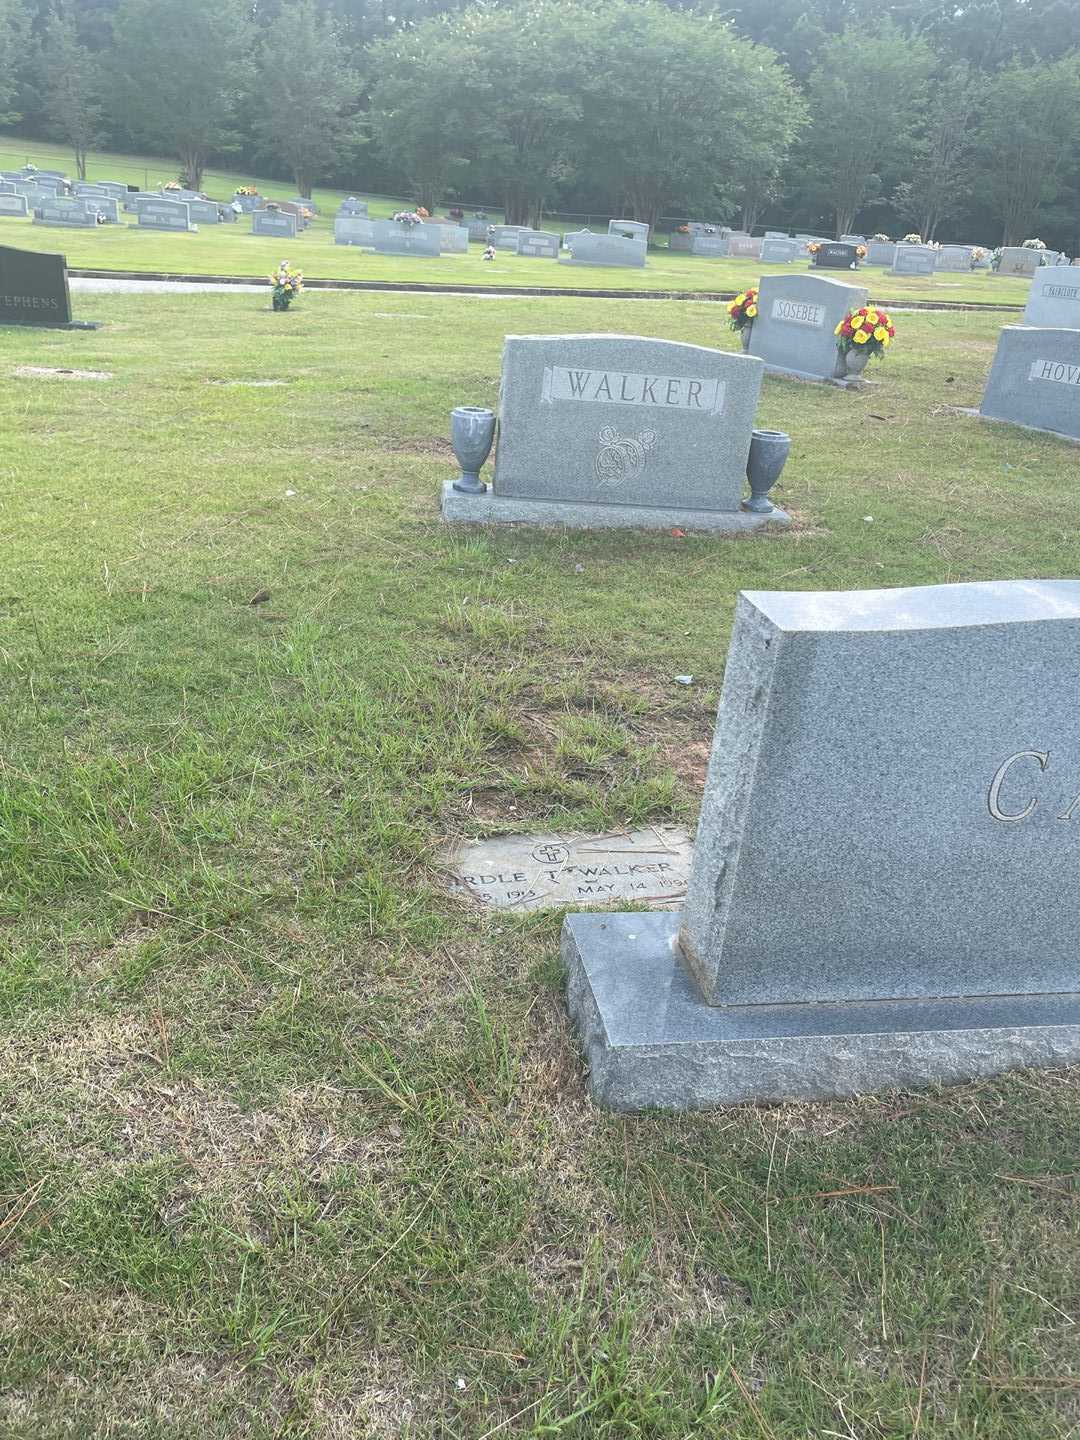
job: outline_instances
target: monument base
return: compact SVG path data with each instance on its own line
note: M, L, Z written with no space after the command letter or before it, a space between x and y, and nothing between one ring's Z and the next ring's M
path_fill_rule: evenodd
M452 480L443 484L441 510L443 521L471 525L515 524L582 529L671 529L698 530L736 534L752 532L768 524L789 525L791 516L777 506L767 515L744 511L705 511L674 508L597 504L534 500L495 495L490 488L482 495L470 495L455 491Z
M563 927L562 954L568 969L568 1005L589 1067L589 1090L596 1103L623 1112L655 1107L680 1110L746 1102L813 1101L970 1080L1015 1068L1065 1065L1080 1062L1080 994L717 1007L705 1004L681 962L676 943L679 913L605 913L568 915Z

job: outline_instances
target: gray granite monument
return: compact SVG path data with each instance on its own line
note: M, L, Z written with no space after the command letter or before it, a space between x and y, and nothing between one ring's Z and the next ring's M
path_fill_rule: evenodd
M762 259L762 238L744 235L733 234L727 238L727 255L732 258L743 258Z
M972 270L974 259L974 247L970 246L950 245L943 245L936 251L936 267L938 271L959 272L966 273Z
M642 268L646 265L647 246L644 240L630 239L621 236L603 235L581 232L572 237L568 234L565 238L571 255L560 257L559 263L567 265L622 266Z
M35 207L32 223L50 226L72 228L91 228L97 225L96 214L85 201L59 197L51 200L42 199Z
M757 316L753 323L748 354L762 358L769 371L811 380L827 380L836 374L838 356L835 329L849 311L868 304L867 291L863 288L822 276L797 272L791 275L768 275L760 278Z
M936 269L936 252L932 247L919 245L920 246L902 244L897 244L891 270L893 274L902 275L932 276Z
M980 407L980 414L985 418L1005 421L1028 428L1080 439L1080 329L1005 326L1000 332L997 350Z
M853 270L858 268L859 260L856 244L848 242L826 241L820 244L818 250L813 254L812 261L815 268L824 269L844 269Z
M529 233L530 227L495 224L486 227L487 237L497 250L499 249L516 252L518 236L523 233Z
M336 245L351 245L372 248L375 242L374 222L363 216L344 216L339 214L334 220L334 237Z
M558 260L561 237L556 232L527 231L519 234L517 241L517 254L521 256Z
M804 252L804 248L801 242L792 239L767 237L761 241L760 250L760 260L764 263L790 263L801 257Z
M1041 253L1034 249L1022 247L1003 247L999 264L995 273L1001 276L1029 277L1035 274L1042 264Z
M140 203L137 209L137 228L144 229L166 230L178 232L193 232L197 228L191 223L189 206L187 202L159 197L140 198Z
M251 234L257 236L293 239L298 236L298 222L295 214L277 209L261 209L251 212ZM143 224L143 215L140 211L139 221Z
M26 197L22 195L5 193L0 195L0 217L28 218L29 214L29 207Z
M438 258L441 252L441 225L423 225L408 226L392 220L373 221L374 248L376 253L419 256L426 258Z
M368 218L368 202L354 197L349 197L342 201L337 213L339 218Z
M572 914L562 931L570 1010L583 1045L593 1099L614 1109L689 1108L748 1101L815 1100L972 1079L1021 1066L1064 1065L1080 1061L1080 910L1068 904L1075 878L1073 831L1080 827L1080 728L1074 680L1080 635L1080 581L1020 581L842 593L748 592L739 598L687 896L681 913Z
M1024 325L1040 327L1061 327L1080 330L1080 275L1070 275L1067 267L1041 267L1033 276L1023 319Z
M894 262L898 246L894 243L873 240L868 243L867 264L874 266L891 267Z
M442 503L443 519L475 524L516 522L582 528L672 528L744 531L770 521L788 522L783 510L758 515L741 508L753 424L764 368L760 361L738 354L651 338L585 334L546 336L508 336L504 346L498 442L492 491L463 495L447 480Z
M625 238L642 240L648 245L650 234L650 227L647 223L628 220L614 219L609 221L608 234Z

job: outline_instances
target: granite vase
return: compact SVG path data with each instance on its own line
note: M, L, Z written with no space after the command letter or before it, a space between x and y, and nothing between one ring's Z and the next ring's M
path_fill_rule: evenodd
M753 321L743 325L739 332L742 348L744 352L749 352L753 326Z
M751 498L742 503L742 508L752 513L765 514L771 513L774 507L768 498L768 493L778 480L787 460L791 444L790 436L782 431L753 429L746 471L751 490Z
M844 377L857 377L863 374L871 357L869 345L861 347L852 347L845 352L841 352L841 359Z
M496 418L492 410L482 407L460 406L451 411L451 436L453 448L462 472L454 483L453 489L465 494L484 494L487 486L479 479L479 472L489 456L494 438Z

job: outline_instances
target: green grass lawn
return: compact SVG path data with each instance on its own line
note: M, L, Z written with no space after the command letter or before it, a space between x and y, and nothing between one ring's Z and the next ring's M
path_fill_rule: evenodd
M792 532L743 539L551 532L451 533L436 519L450 407L495 400L504 332L628 331L734 348L715 305L433 297L312 292L286 316L252 295L78 296L78 314L107 322L95 333L0 331L0 1432L8 1440L558 1436L566 1440L817 1440L1066 1440L1080 1423L1077 1329L1078 1072L1027 1072L945 1091L681 1116L614 1116L591 1107L564 1010L556 915L478 917L440 888L436 855L449 837L695 817L736 594L739 588L837 588L1077 574L1080 448L956 413L978 401L1001 319L979 314L906 316L877 386L858 393L766 379L758 423L790 429L794 448L778 499L797 516ZM108 382L14 378L20 365L111 371Z
M311 278L446 284L687 292L729 292L756 283L760 274L787 273L803 265L762 265L754 260L707 260L659 248L651 249L645 270L616 267L570 266L500 252L495 263L482 262L482 246L473 244L468 255L433 258L383 256L333 243L333 216L345 192L316 189L314 199L323 211L309 230L288 245L289 257ZM140 230L130 215L122 226L82 231L32 225L32 221L0 218L0 243L26 249L63 252L71 267L260 277L282 259L281 240L252 236L249 216L221 226L202 227L196 235ZM1024 305L1030 281L983 272L923 277L893 277L884 270L866 268L858 278L880 302L916 299L985 304ZM176 162L104 155L91 157L89 178L115 179L153 188L176 175ZM71 156L63 147L30 142L27 150L12 139L0 153L0 169L18 168L32 151L39 168L70 168ZM236 187L252 180L245 175L209 172L203 187L217 199L230 199ZM402 202L372 196L369 209L373 218L389 216ZM266 182L260 188L269 198L288 199L294 190L283 182Z

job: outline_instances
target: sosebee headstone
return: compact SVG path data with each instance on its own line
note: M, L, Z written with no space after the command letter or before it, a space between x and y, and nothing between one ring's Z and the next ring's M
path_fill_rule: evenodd
M498 443L492 492L462 496L448 481L443 493L443 518L473 524L520 522L588 528L696 528L743 531L769 520L787 521L783 510L762 517L740 509L752 428L763 372L761 362L742 355L650 338L587 334L554 336L508 336L504 346Z
M753 324L748 352L763 359L768 369L805 379L824 380L834 376L838 359L835 329L849 311L867 305L867 290L841 281L805 273L789 275L769 275L761 277L758 299L758 315Z
M593 1096L613 1108L690 1107L742 1101L811 1100L976 1078L1019 1066L1075 1063L1080 1057L1080 909L1063 902L1074 890L1080 827L1080 712L1075 703L1080 632L1080 581L1021 581L843 593L744 592L739 602L683 914L574 915L563 927L570 1007L583 1042Z
M1006 326L1000 332L997 350L980 408L983 418L1002 420L1025 427L1080 439L1080 329L1044 328L1024 326Z

